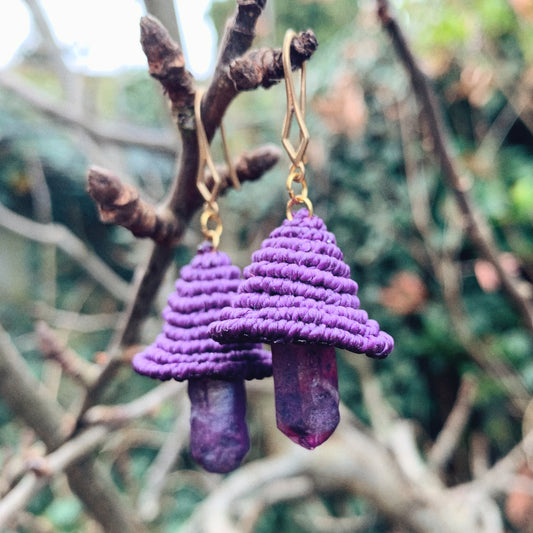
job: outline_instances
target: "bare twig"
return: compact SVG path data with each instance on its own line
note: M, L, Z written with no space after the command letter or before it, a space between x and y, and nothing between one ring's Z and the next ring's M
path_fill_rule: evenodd
M447 495L447 491L433 487L429 491L422 481L417 483L405 477L387 448L361 430L347 423L345 417L327 444L315 450L310 454L304 450L293 448L285 455L255 461L245 465L222 481L196 509L183 529L183 533L241 533L242 529L232 519L234 509L238 502L253 495L272 482L306 475L313 481L316 492L335 490L340 486L367 499L395 523L404 525L411 530L421 532L433 531L446 532L481 531L477 526L477 510L469 505L463 507Z
M54 328L85 333L99 332L113 329L120 316L120 312L98 313L87 314L69 310L58 309L48 306L43 302L37 302L33 310L32 308L32 316L39 320L43 320Z
M522 412L528 404L530 395L524 384L521 376L512 366L501 359L487 343L474 335L470 326L462 298L460 285L461 274L458 264L453 259L453 254L449 244L446 250L437 250L433 244L435 228L432 220L429 197L425 182L420 179L420 173L412 155L408 149L410 138L403 106L400 106L399 111L401 133L404 151L407 189L414 223L422 238L423 244L433 270L442 290L445 303L449 313L451 323L462 345L475 362L490 375L502 383L517 410ZM450 224L453 228L457 221L451 220Z
M24 0L30 11L34 22L40 35L42 41L41 45L46 55L48 60L57 74L63 88L65 94L69 99L72 86L74 74L66 67L62 54L61 49L57 42L54 34L50 27L49 21L41 4L36 0Z
M469 458L471 474L474 479L480 477L486 473L489 469L490 442L486 434L479 432L474 432L470 440L470 451Z
M176 139L173 132L154 128L135 126L125 123L114 123L91 119L85 116L78 110L55 101L35 89L12 72L0 71L0 85L22 99L32 107L41 113L59 123L72 127L81 128L92 138L103 143L109 143L124 146L135 146L172 155L176 154Z
M177 417L172 428L166 437L164 442L146 474L145 479L146 480L138 499L138 505L140 516L144 521L151 522L159 515L161 506L160 501L168 476L187 442L189 434L189 409L182 400L181 405L181 411Z
M483 491L489 495L497 495L507 492L518 471L522 466L533 458L533 430L521 440L515 447L483 474L473 481L468 484L473 490Z
M231 102L238 94L229 75L229 66L233 60L243 55L250 47L255 36L255 28L257 20L265 6L267 0L236 0L237 8L234 14L228 21L222 38L214 74L210 84L203 98L202 117L208 139L211 140L222 119L225 112Z
M47 184L45 174L41 162L37 153L30 153L26 158L25 165L31 180L31 189L32 199L34 203L34 216L40 223L48 223L53 220L52 213L52 204L50 191Z
M281 49L262 48L256 50L252 50L232 62L229 66L229 75L237 91L245 91L260 87L268 88L277 83L283 78L284 74L282 59L282 53ZM291 43L291 64L295 69L300 68L303 62L309 59L318 46L318 42L311 29L298 34Z
M103 424L120 425L127 421L139 418L146 415L160 406L162 402L175 398L182 394L185 390L184 384L174 381L169 381L159 385L147 393L134 400L129 403L110 406L98 405L91 407L85 414L82 420L83 424Z
M44 389L33 375L6 332L0 326L0 393L13 410L26 424L34 429L50 451L58 449L71 435L75 420L64 413L57 403L47 395ZM89 457L80 462L72 464L65 469L71 488L105 529L111 533L133 533L137 528L132 514L125 509L112 483Z
M473 376L467 375L463 375L455 403L444 425L428 455L429 466L435 470L439 470L443 468L450 459L458 446L460 438L467 423L471 412L477 389L477 381Z
M33 221L12 211L0 203L0 226L25 238L45 244L53 244L77 262L87 273L120 301L127 301L130 296L130 289L128 284L124 281L100 259L94 254L90 252L86 245L68 229L62 225L53 223L43 224Z
M179 234L184 230L174 216L164 216L166 213L158 213L155 207L140 198L138 190L134 187L124 183L113 173L100 167L93 166L88 169L87 184L87 190L97 205L101 222L110 223L124 226L132 232L136 237L150 237L156 242L164 244L172 241L174 235Z
M362 357L353 357L353 355L343 351L342 353L346 362L355 368L359 375L364 404L368 412L372 426L379 440L386 442L393 423L398 417L394 410L384 397L382 391L381 386L373 371L373 363L371 359Z
M140 533L144 531L140 524L136 513L128 506L124 502L113 482L108 471L97 464L91 456L83 458L67 467L65 471L67 475L70 487L83 503L86 509L101 525L106 533Z
M236 512L239 516L238 525L240 529L245 533L254 533L256 524L263 512L274 505L284 502L289 502L308 497L313 494L315 487L313 482L309 477L305 476L297 476L273 481L254 493L253 498L243 500L242 505L242 511L237 507ZM338 531L335 529L328 529L328 531ZM313 530L317 524L313 522Z
M516 281L505 270L500 259L500 254L488 223L473 203L468 190L456 167L456 163L449 151L447 137L435 95L431 86L419 66L409 47L404 35L396 20L391 14L387 0L377 0L379 18L383 26L388 33L396 51L410 78L413 90L422 107L422 116L427 126L432 142L434 152L440 163L444 180L452 192L463 217L466 230L470 238L482 256L490 262L494 267L508 296L520 313L528 330L533 334L533 304L520 288Z
M108 170L93 166L88 171L87 190L98 206L100 218L103 222L121 225L128 229L137 237L148 237L161 245L170 245L180 240L184 231L186 223L168 209L156 207L140 199L137 189L127 184L122 183L118 177ZM277 163L281 153L280 149L273 145L267 145L242 155L233 163L240 182L256 180ZM231 185L229 170L225 167L221 171L221 194ZM189 211L198 210L202 204L201 197L197 191L194 197L189 198ZM206 176L208 184L210 176Z
M142 18L140 23L141 33L141 44L147 59L150 75L159 81L165 90L172 105L173 113L180 129L188 127L194 129L194 116L186 116L182 113L190 110L194 104L194 78L185 66L185 59L181 48L171 37L166 29L156 17L148 15Z
M159 20L163 22L172 39L180 46L180 37L177 16L173 0L144 0L144 2L147 12Z
M490 163L494 161L494 157L503 143L513 125L519 117L509 102L508 102L499 113L481 141L476 151L476 157L488 158Z
M69 348L61 343L55 334L44 321L39 321L36 325L36 331L39 348L44 357L55 360L67 374L71 376L85 387L89 387L97 378L99 374L99 369L94 365L85 360L79 355Z
M16 414L24 420L42 439L49 449L57 448L68 435L74 421L69 419L59 405L47 393L31 372L24 359L18 351L7 332L0 325L0 393Z
M98 447L108 435L110 429L103 426L96 426L90 428L64 444L56 450L44 457L36 458L31 461L28 466L29 471L17 484L0 502L0 529L6 527L9 521L21 511L35 494L47 484L49 479L63 472L66 468Z
M373 510L369 510L360 515L344 516L332 516L322 501L317 498L303 505L303 509L296 514L295 518L300 525L306 530L312 530L318 533L328 533L332 532L339 533L356 533L360 531L366 531L371 528L376 518L376 514Z

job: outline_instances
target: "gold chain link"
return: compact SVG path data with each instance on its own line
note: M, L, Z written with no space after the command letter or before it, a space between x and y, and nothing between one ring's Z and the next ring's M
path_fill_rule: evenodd
M199 191L205 201L203 211L200 218L201 229L203 234L212 244L215 249L218 247L223 228L217 201L222 184L222 179L213 161L210 151L209 144L201 116L201 102L204 90L198 89L195 95L195 100L194 107L198 145L198 167L196 183ZM230 157L224 129L221 122L220 127L224 155L232 184L236 189L240 188L240 183ZM205 171L206 165L209 169L212 176L212 183L207 183ZM215 227L209 227L209 223L214 223Z
M290 48L292 40L296 37L296 33L289 29L285 35L282 54L286 92L287 108L282 130L281 141L292 163L289 172L286 185L289 195L289 200L287 206L287 218L292 221L292 206L303 203L308 209L310 218L313 214L313 207L311 202L308 198L308 189L305 177L305 154L309 141L309 133L305 123L305 109L306 89L305 62L301 65L300 84L300 94L297 98L292 72L292 67L290 57ZM290 141L290 132L293 117L295 118L299 128L299 144L296 149ZM303 189L297 195L293 189L293 183L299 183Z

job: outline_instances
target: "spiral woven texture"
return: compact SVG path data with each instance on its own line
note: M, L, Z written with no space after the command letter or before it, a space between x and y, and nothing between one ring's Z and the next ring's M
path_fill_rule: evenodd
M271 355L258 344L249 343L220 344L209 337L207 331L210 323L219 319L222 308L230 305L237 292L240 281L240 269L232 265L228 256L224 252L213 251L211 247L204 245L189 265L182 268L179 279L175 282L175 291L169 296L167 305L163 312L164 323L163 330L154 343L133 357L132 366L138 373L163 380L175 379L180 381L191 378L208 377L224 379L259 379L271 375Z
M392 351L394 344L392 337L381 330L377 321L368 318L367 312L359 308L360 302L357 296L358 285L350 278L350 271L332 233L328 231L323 220L316 216L310 217L307 209L300 209L291 220L285 220L281 226L275 229L252 256L252 263L244 269L244 281L240 284L238 296L233 299L232 306L222 310L219 320L211 323L207 331L215 339L222 342L248 341L272 343L315 343L332 345L376 358L384 358Z

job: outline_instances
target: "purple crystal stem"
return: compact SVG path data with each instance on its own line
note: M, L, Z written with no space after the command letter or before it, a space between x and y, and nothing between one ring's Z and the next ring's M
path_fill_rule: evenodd
M313 449L324 442L332 434L339 422L339 399L335 347L315 344L271 344L275 398L277 427L286 435L296 443L308 449Z
M225 473L237 468L249 449L249 436L245 418L246 404L246 397L243 379L227 380L208 378L197 378L188 380L188 392L191 403L191 410L190 423L191 429L190 442L192 457L207 470L211 472Z

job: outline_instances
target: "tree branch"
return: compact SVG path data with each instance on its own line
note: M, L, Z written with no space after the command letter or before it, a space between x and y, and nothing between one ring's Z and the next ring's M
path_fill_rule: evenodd
M253 498L245 499L242 502L242 510L237 508L236 513L239 517L238 524L243 533L253 533L256 529L256 525L263 512L276 504L298 500L311 496L315 490L314 482L308 477L304 475L275 480L263 487L254 494ZM341 529L328 527L322 531L341 533ZM307 530L314 531L319 531L314 520L311 527L309 523ZM350 533L354 533L356 530L350 528ZM331 522L327 525L332 526Z
M120 301L127 301L130 297L130 286L112 270L97 256L91 253L83 242L64 226L55 223L43 224L33 221L10 210L0 203L0 226L25 238L45 244L51 244L56 246L73 259L96 281Z
M292 447L290 452L283 455L255 461L245 465L222 481L198 507L183 528L183 533L242 533L233 520L235 506L241 500L252 497L255 493L274 481L293 478L297 476L306 476L311 479L316 491L325 492L343 487L351 492L367 499L396 524L400 524L414 531L425 533L432 531L443 533L479 532L477 510L469 505L458 512L458 500L454 500L454 492L435 488L428 490L423 481L417 483L405 477L387 448L367 434L349 423L344 415L335 433L325 445L315 450L311 454L300 448Z
M165 26L173 40L180 45L180 38L178 20L173 0L144 0L144 2L147 12L159 20L164 22Z
M100 372L97 366L87 361L67 346L63 345L52 330L48 326L44 321L38 321L35 328L37 336L37 342L39 349L44 357L56 361L67 374L71 376L83 386L88 387L96 380Z
M162 244L171 243L175 234L181 234L183 230L176 218L172 216L165 216L157 211L156 207L142 200L137 189L130 185L124 183L112 172L100 167L93 166L88 169L87 182L87 191L97 205L101 222L121 225L128 229L137 237L151 237L154 241Z
M5 71L0 71L0 86L13 93L39 112L59 123L72 127L78 127L85 131L88 135L96 141L124 146L135 146L172 155L176 154L176 139L173 132L154 128L142 127L124 123L107 122L99 120L91 120L75 107L65 105L50 98L34 88L15 74Z
M99 332L113 329L120 316L120 312L85 313L81 313L52 307L43 302L36 302L34 309L32 309L32 317L44 321L55 329L74 331L84 333L88 333Z
M87 180L88 184L87 191L97 204L101 222L120 225L128 229L137 237L148 237L161 245L171 245L180 240L184 231L186 224L171 213L166 209L160 209L140 199L138 191L133 186L122 183L118 177L108 170L94 166L89 168ZM274 145L267 145L241 155L234 163L235 171L240 182L257 180L267 171L277 163L282 151ZM232 185L228 167L219 168L221 181L221 194ZM189 199L189 211L195 211L200 208L203 201L197 190L195 196ZM212 178L211 174L207 174L206 178L208 186Z
M432 269L440 285L451 323L461 344L472 359L486 372L501 383L518 411L523 412L529 401L530 395L523 382L522 377L513 366L497 355L487 342L476 337L472 332L461 293L461 273L448 244L443 246L447 251L437 250L433 244L435 229L432 220L429 195L425 182L419 179L420 174L414 156L409 148L413 136L409 134L409 130L403 106L399 106L399 119L404 155L407 190L414 223L420 235ZM451 219L449 225L451 229L457 225L457 220ZM447 236L446 241L450 240Z
M533 458L533 431L531 431L515 446L505 456L495 463L492 467L479 477L468 484L474 491L483 491L492 496L507 492L512 482L516 478L516 473L522 466Z
M229 66L233 60L243 55L250 47L255 36L255 25L265 6L267 0L236 0L237 8L232 17L228 21L222 38L214 74L208 89L203 97L202 118L208 139L211 140L222 119L228 106L238 93L229 75Z
M465 375L462 379L454 406L447 418L445 423L428 455L429 467L435 470L441 470L450 459L457 448L460 438L467 423L470 415L477 390L477 381L473 376Z
M58 449L72 433L75 420L67 416L56 402L49 396L36 378L32 375L23 358L18 352L7 333L0 326L0 393L11 408L30 427L34 429L50 451ZM86 458L80 463L72 464L65 469L72 489L91 513L102 525L107 533L134 533L137 528L131 513L125 509L113 485L104 473L100 471L91 458Z
M262 48L256 50L252 50L231 62L228 76L232 81L236 91L243 91L255 89L259 87L269 88L283 79L284 73L281 49ZM290 53L292 69L301 68L302 64L311 57L318 46L318 42L311 29L298 34L291 43Z
M16 348L7 332L0 325L0 393L16 415L23 419L39 436L50 451L61 445L72 429L74 420L68 418L66 414L33 375L25 361Z
M159 516L161 507L160 501L169 474L176 463L178 458L188 441L189 433L189 409L182 400L181 405L182 408L177 417L172 428L166 437L155 458L146 473L144 485L138 497L138 506L140 515L144 521L150 522L154 520Z
M165 401L176 398L185 392L185 384L180 382L173 381L169 381L159 385L147 393L128 403L109 406L105 405L96 405L87 410L82 420L82 424L95 425L99 424L114 425L121 425L128 421L140 418L155 410Z
M312 530L318 533L329 533L333 531L336 533L354 533L371 530L376 520L376 514L374 509L370 509L362 514L345 516L332 516L322 501L317 498L315 500L305 504L303 507L303 512L299 512L295 517L298 523L306 530Z
M480 254L493 265L502 283L503 288L521 315L528 330L533 334L533 302L529 300L529 295L524 294L514 278L505 271L500 259L500 253L495 242L490 226L474 204L448 147L447 135L435 94L431 86L412 53L401 29L397 22L390 12L388 0L377 0L378 15L383 26L389 35L398 56L410 78L413 90L422 108L421 115L427 126L428 131L432 141L433 150L442 168L442 174L446 184L452 192L463 217L467 233Z
M38 492L48 483L49 479L61 473L76 461L90 453L100 445L108 437L109 429L103 426L95 426L68 441L56 450L44 457L36 458L30 461L28 465L29 472L0 500L0 529L7 527L9 521L24 509L34 495Z

